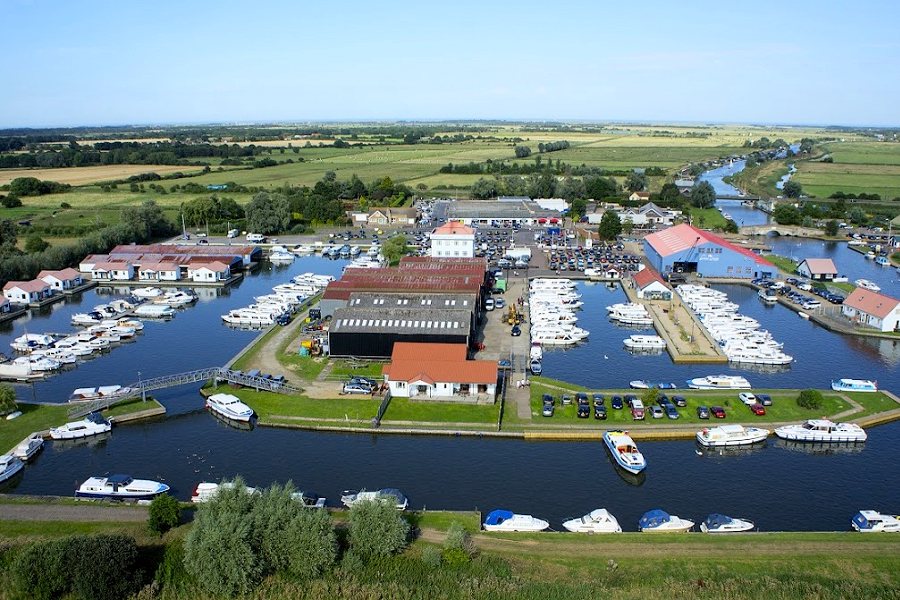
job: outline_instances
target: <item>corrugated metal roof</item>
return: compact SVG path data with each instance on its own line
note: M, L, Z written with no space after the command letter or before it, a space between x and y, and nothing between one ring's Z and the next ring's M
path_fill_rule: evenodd
M448 310L444 307L428 309L422 307L410 308L356 308L344 307L335 310L329 333L387 333L453 335L468 336L470 327L470 311Z
M708 231L699 229L687 224L680 224L646 236L644 240L661 256L665 257L693 247L704 242L714 244L741 254L751 259L756 263L774 268L774 265L762 257L747 249L726 240Z

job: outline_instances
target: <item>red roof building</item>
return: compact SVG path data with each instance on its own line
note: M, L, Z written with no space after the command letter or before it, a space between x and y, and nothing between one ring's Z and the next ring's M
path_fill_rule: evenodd
M467 350L465 344L395 342L390 364L383 366L383 374L393 396L406 397L414 399L494 403L498 376L498 368L495 361L479 360L466 360Z
M900 331L900 300L873 291L858 287L845 300L841 309L842 314L855 323L874 328L883 332Z
M657 271L651 267L647 267L631 275L638 298L643 299L655 299L670 300L672 292L671 288Z
M649 235L644 238L644 248L649 264L660 273L680 272L695 273L705 277L751 278L775 275L777 268L764 258L748 249L707 231L685 224L680 224Z

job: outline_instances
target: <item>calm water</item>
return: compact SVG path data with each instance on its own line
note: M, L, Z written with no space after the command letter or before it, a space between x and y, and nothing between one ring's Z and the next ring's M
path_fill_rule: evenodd
M640 514L656 506L695 520L714 510L754 519L762 529L847 530L850 516L861 507L899 510L895 462L900 442L900 423L874 428L865 446L812 448L770 441L760 450L699 455L693 442L645 442L640 445L650 465L644 478L627 480L613 467L600 443L532 443L515 440L332 434L263 428L247 431L232 429L206 413L195 385L158 392L170 415L157 421L119 426L108 437L78 444L49 443L12 489L17 493L69 495L88 476L114 471L167 481L177 496L186 499L197 482L242 474L250 484L260 486L291 478L298 486L324 494L335 504L343 488L397 486L406 492L415 508L488 510L499 506L548 518L556 529L563 519L602 506L614 512L626 530L634 530ZM277 271L263 270L221 296L180 312L171 323L149 323L139 340L34 387L39 400L63 399L76 387L133 381L139 369L145 377L223 363L256 335L223 327L218 316L300 272L338 273L342 263L309 257ZM893 349L834 335L802 320L783 307L764 307L747 288L724 286L746 314L759 318L798 360L788 373L744 372L756 386L823 386L835 375L877 378L885 388L899 389ZM666 355L633 358L621 346L621 340L634 331L614 327L605 320L605 305L625 299L620 289L582 285L586 306L579 323L592 331L589 344L567 351L547 351L545 362L547 375L598 387L622 386L635 377L680 381L692 377L727 369L673 366ZM18 322L2 333L1 344L24 332L67 331L69 315L106 299L91 291L79 303L69 303L26 323ZM21 387L22 397L31 396L30 386ZM843 365L842 373L833 373L837 360Z
M717 168L709 170L699 176L699 181L706 181L710 183L718 195L728 195L735 196L742 195L741 190L725 182L724 177L731 176L743 170L746 164L746 160L736 160ZM758 225L767 224L771 221L768 214L745 205L739 200L730 200L718 199L715 206L722 209L732 217L738 226Z

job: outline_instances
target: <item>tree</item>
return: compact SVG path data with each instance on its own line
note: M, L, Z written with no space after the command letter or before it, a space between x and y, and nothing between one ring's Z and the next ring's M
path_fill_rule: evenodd
M162 209L152 200L146 200L139 206L126 207L122 210L121 217L122 224L128 229L135 241L146 241L158 237L170 235L174 230L172 223L166 218Z
M612 178L597 176L586 176L583 181L586 196L597 200L614 195L618 192L618 187L616 183Z
M644 406L649 407L656 404L658 396L658 389L652 386L645 390L641 395L641 399Z
M25 252L30 254L42 252L51 246L50 244L43 239L40 235L34 233L29 235L26 239L24 247Z
M716 199L716 194L714 189L709 182L704 181L693 187L691 194L691 202L693 206L703 209L710 208L714 206Z
M647 178L645 174L632 171L628 175L626 179L625 186L628 191L635 192L644 190L647 185Z
M16 410L16 395L15 390L10 384L0 384L0 415L10 413Z
M724 232L728 233L735 234L739 233L739 228L735 221L731 219L727 219L724 228Z
M839 223L835 220L828 220L823 229L825 234L831 237L837 236L839 232Z
M658 203L660 206L673 208L683 205L683 198L677 186L673 183L664 183L658 196Z
M496 179L481 178L472 185L471 193L474 198L485 199L493 197L498 194L498 188Z
M410 525L396 509L393 503L378 500L357 502L351 509L349 517L350 545L354 553L365 561L398 553L407 546L410 530Z
M400 258L408 253L407 239L403 234L399 234L387 239L382 246L381 252L384 257L388 260L389 264L395 264L399 262Z
M573 221L578 221L585 215L586 209L586 201L582 198L574 198L570 203L570 214Z
M576 199L583 199L585 196L585 188L583 182L579 179L572 177L566 177L557 188L559 196L569 201Z
M514 151L517 158L525 158L531 155L532 151L528 146L516 146Z
M330 513L324 510L312 510L301 507L279 537L285 538L288 549L287 572L297 577L308 579L321 575L334 564L337 558L338 543Z
M824 400L822 393L817 390L810 389L802 390L797 399L798 406L811 410L815 410L820 409Z
M622 224L618 216L615 212L607 210L601 218L601 221L598 228L598 233L601 240L615 240L622 230Z
M148 512L148 527L153 533L161 534L178 525L181 517L181 511L179 503L175 498L168 494L162 494L157 496L151 501Z
M285 196L275 193L259 192L251 200L245 209L248 231L269 235L285 231L289 226L291 218L290 204Z
M780 203L773 209L773 217L778 224L787 225L798 225L801 221L802 217L800 211L793 205L785 203Z
M630 220L625 220L622 224L622 231L625 235L629 235L633 232L634 226L633 222Z
M3 207L8 208L13 208L22 206L22 201L16 196L11 194L7 196L0 196L0 203Z
M785 197L790 198L799 198L802 193L802 186L797 181L790 180L785 182L782 190Z

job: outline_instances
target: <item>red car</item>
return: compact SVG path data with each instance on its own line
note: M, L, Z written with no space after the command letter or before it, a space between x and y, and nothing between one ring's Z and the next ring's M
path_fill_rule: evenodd
M716 419L717 418L722 419L726 417L725 411L722 407L718 406L714 406L710 408L710 411Z
M760 416L767 414L765 408L762 404L756 403L750 406L750 409L755 415Z

